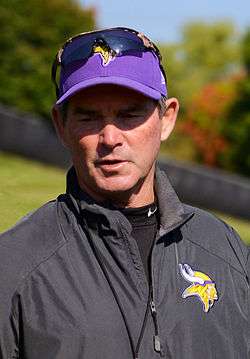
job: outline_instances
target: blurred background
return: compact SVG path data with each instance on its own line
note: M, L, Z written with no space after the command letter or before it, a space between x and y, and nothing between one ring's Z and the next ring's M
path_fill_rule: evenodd
M160 158L162 165L168 172L181 198L190 203L212 210L236 228L246 242L250 243L250 54L250 1L246 0L175 1L157 0L150 2L139 0L129 2L105 0L0 0L0 169L0 232L12 225L24 214L64 191L64 179L65 169L69 164L67 156L56 142L50 119L50 109L55 100L54 90L50 80L51 64L58 49L68 37L77 33L103 27L121 26L132 27L145 33L160 47L168 79L169 95L177 97L182 105L176 131L162 147Z

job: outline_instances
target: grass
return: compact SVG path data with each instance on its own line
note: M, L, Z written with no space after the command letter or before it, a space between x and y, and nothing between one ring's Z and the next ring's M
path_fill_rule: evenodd
M65 180L64 171L62 170L18 157L0 152L0 166L1 170L0 183L0 232L4 231L22 217L26 213L38 207L45 202L57 197L58 194L65 191Z
M0 185L0 232L4 231L12 225L28 212L33 210L47 201L57 197L58 194L65 191L65 171L35 162L16 156L0 152L0 166L1 170ZM246 243L250 244L250 221L241 220L223 214L219 214L220 217L236 229Z

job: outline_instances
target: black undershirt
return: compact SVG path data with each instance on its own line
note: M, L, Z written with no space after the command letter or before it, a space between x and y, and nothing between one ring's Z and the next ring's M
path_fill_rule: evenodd
M157 218L157 207L155 203L142 207L138 208L127 208L119 210L127 217L132 226L132 237L136 240L144 268L146 276L149 282L150 261L151 253L152 246L156 235L158 223Z

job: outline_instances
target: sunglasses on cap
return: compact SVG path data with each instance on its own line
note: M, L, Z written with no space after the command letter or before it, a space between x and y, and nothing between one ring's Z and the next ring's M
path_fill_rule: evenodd
M162 63L162 58L159 50L153 42L143 34L135 30L123 27L118 27L109 29L93 31L82 33L68 39L57 53L52 66L51 77L56 89L56 95L59 96L59 87L57 83L57 69L59 65L63 68L77 61L82 61L86 60L94 54L96 48L99 46L106 48L111 57L124 56L127 54L140 53L150 51L158 58L159 66L166 82L166 75Z

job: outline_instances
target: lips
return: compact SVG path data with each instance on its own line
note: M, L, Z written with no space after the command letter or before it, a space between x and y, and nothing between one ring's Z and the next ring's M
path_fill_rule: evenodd
M127 162L126 160L119 158L111 157L107 157L105 158L101 158L96 160L95 162L97 165L108 164L115 164L123 162Z
M104 159L96 161L96 166L107 172L114 171L119 169L127 162L126 160L116 159Z
M113 159L115 160L103 160L97 161L97 164L102 165L111 165L123 162L126 162L123 160Z

